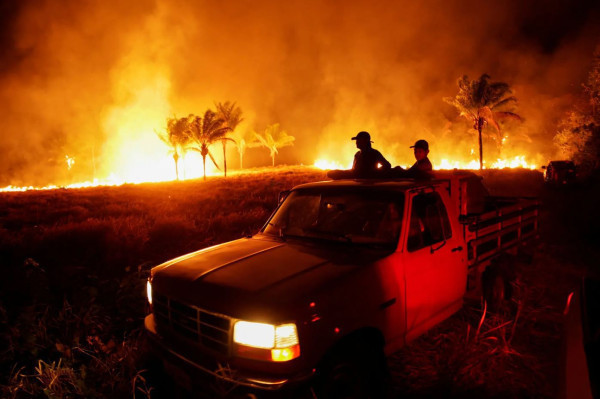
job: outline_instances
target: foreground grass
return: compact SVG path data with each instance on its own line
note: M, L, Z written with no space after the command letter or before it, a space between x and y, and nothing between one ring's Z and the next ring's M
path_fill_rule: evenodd
M180 254L254 233L260 228L276 205L279 192L301 183L325 179L325 173L307 168L286 168L272 172L185 182L0 194L0 269L3 274L0 285L0 397L38 396L61 397L131 397L132 382L138 374L139 354L143 353L142 326L145 313L145 280L151 267Z
M180 254L254 233L258 230L275 207L278 193L300 183L325 179L325 173L308 168L292 167L261 173L194 181L69 190L0 194L0 307L0 397L131 397L134 390L142 398L152 389L141 372L145 352L142 325L145 312L145 280L151 267ZM576 281L581 264L569 267L556 252L567 253L569 249L548 239L545 247L531 265L524 265L514 312L509 315L483 315L477 304L468 304L462 311L391 358L394 391L399 395L417 397L550 397L553 393L563 299ZM486 172L485 179L493 195L534 195L542 190L540 173L527 171Z
M510 307L501 314L484 313L480 304L467 302L461 311L392 356L389 361L391 367L396 396L406 398L556 398L563 387L563 313L569 294L578 288L584 275L600 276L597 260L600 253L600 235L593 230L600 222L600 211L596 206L600 193L600 185L591 182L573 187L545 187L532 171L490 171L483 177L492 195L536 196L541 200L540 219L540 238L535 244L534 257L528 261L517 264L518 278L514 286L514 296Z

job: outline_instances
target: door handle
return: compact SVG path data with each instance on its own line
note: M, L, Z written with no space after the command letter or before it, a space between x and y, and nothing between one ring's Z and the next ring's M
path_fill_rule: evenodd
M459 246L454 248L450 251L453 252L462 251L463 249L463 247L461 246Z

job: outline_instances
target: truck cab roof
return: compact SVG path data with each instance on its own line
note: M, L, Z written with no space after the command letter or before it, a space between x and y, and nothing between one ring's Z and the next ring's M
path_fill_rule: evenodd
M350 179L330 180L303 184L294 187L294 190L299 189L326 187L365 187L388 188L405 191L413 188L430 186L448 182L453 180L458 181L468 181L469 183L481 185L482 178L473 172L465 170L443 170L443 171L434 171L431 179L395 178L387 178L381 179L377 178L359 179Z

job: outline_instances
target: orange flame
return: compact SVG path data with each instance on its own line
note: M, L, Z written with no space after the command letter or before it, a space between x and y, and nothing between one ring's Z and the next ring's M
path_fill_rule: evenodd
M484 169L524 168L534 170L538 168L535 164L527 162L525 156L521 155L512 158L504 159L498 159L488 166L487 162L484 159L483 166ZM475 160L467 161L449 160L443 157L439 163L432 162L434 169L443 170L459 169L474 170L479 170L479 161ZM317 168L324 170L339 169L351 169L352 163L345 167L338 161L321 158L315 161L313 165Z

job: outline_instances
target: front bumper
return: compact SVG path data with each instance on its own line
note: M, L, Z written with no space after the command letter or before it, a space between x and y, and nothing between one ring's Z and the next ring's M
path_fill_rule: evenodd
M154 317L151 313L145 319L144 324L149 336L155 344L154 350L166 361L183 369L192 376L199 374L215 381L219 384L228 384L232 387L239 386L266 391L275 391L301 384L310 379L314 375L312 371L290 375L270 375L250 370L243 370L231 365L226 359L214 357L193 349L193 344L187 343L181 337L170 337L158 332Z

